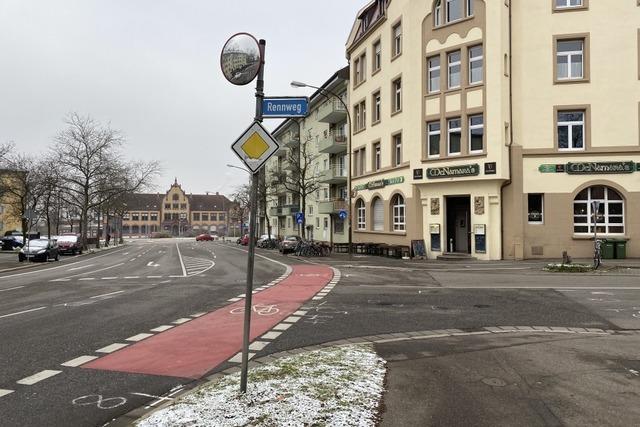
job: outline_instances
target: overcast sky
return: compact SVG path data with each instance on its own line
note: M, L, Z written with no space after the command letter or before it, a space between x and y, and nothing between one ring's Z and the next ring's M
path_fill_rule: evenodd
M265 77L266 95L309 95L309 90L290 88L290 80L298 80L319 86L346 63L344 45L357 11L367 0L257 0L235 1L205 0L0 0L0 142L13 141L20 152L40 153L47 149L52 137L63 127L63 118L70 112L85 114L123 131L127 138L126 153L130 159L157 159L164 166L155 191L165 192L176 177L187 192L219 191L227 194L247 179L244 172L227 168L226 163L241 164L229 146L251 122L254 111L253 84L245 87L233 86L224 79L219 68L219 53L227 38L235 32L246 31L267 41ZM273 128L278 122L266 121L268 127Z

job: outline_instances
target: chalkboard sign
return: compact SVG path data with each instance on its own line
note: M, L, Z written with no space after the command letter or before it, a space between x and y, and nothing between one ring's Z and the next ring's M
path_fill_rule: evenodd
M424 240L412 240L411 243L414 258L415 257L424 257L426 256L425 245Z

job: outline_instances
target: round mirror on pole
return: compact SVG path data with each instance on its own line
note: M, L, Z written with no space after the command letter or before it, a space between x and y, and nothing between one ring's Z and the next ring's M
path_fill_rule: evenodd
M237 33L228 39L223 48L220 59L221 67L223 74L228 81L235 85L246 85L253 81L258 74L262 61L260 46L257 40L251 34L245 33Z

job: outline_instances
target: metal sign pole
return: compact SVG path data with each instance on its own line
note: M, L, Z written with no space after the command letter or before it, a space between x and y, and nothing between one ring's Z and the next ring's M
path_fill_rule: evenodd
M250 202L250 221L248 251L247 273L245 299L243 340L240 391L242 394L246 393L247 388L248 356L250 336L250 327L252 308L253 279L255 252L255 241L257 217L257 196L259 173L257 170L252 176L252 180ZM260 65L256 86L256 112L255 121L262 122L262 103L264 96L264 60L266 41L260 39L259 44L262 61Z

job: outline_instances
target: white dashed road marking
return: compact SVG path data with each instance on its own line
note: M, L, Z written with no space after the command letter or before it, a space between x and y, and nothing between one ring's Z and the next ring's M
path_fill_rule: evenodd
M27 313L41 310L47 308L44 306L36 308L17 312L4 315L1 315L0 318L4 318L18 315Z
M171 322L174 324L178 325L183 324L192 320L191 318L181 318Z
M25 385L32 385L46 379L54 376L61 373L63 371L53 370L43 370L43 371L17 381L18 384Z
M0 389L0 397L2 397L10 394L14 392L14 390Z
M1 289L0 292L4 292L18 289L23 288L25 287L23 286L16 286L18 287L14 287L5 289Z
M103 297L110 296L118 294L125 292L126 291L120 290L122 291L117 291L105 294L98 295L90 297L90 298L94 299Z
M72 367L77 367L81 365L96 359L99 357L95 356L90 356L84 355L86 356L81 356L68 361L61 364L61 366Z
M119 343L115 343L97 350L95 351L98 353L111 353L118 350L128 346L128 344Z
M174 327L173 325L164 325L151 329L150 330L150 331L155 332L163 332Z
M126 338L126 341L138 342L147 338L153 336L153 334L145 333L142 333L138 334L128 338Z

